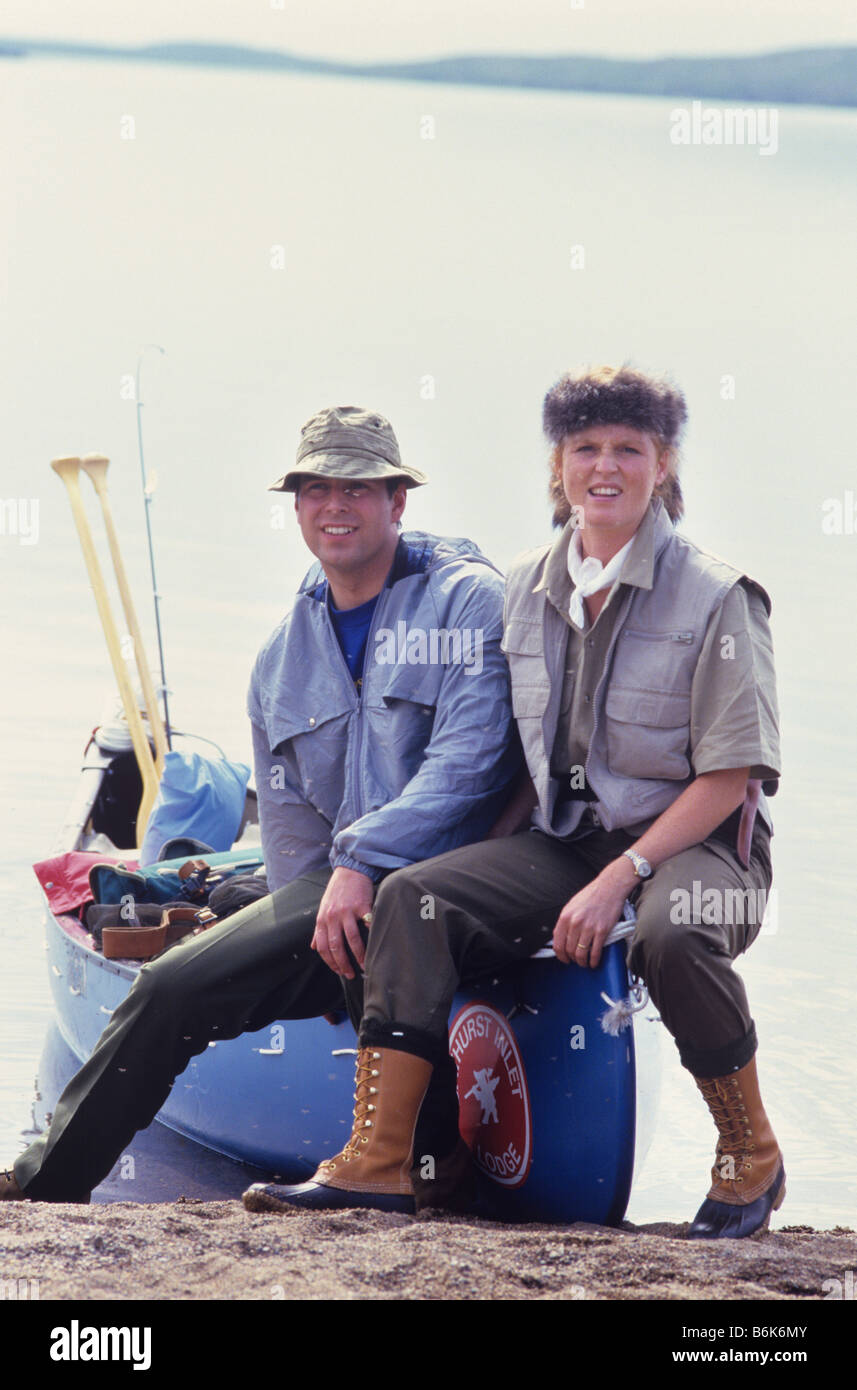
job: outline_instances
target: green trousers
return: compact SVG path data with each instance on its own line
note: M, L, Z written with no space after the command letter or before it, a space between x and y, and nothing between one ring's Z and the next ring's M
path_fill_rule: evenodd
M398 1047L431 1058L445 1041L450 1007L458 982L517 962L549 943L559 912L568 900L634 841L626 832L596 830L573 841L560 841L535 830L466 847L394 872L379 886L367 951L362 1043ZM749 868L744 869L730 843L713 837L665 861L636 892L637 925L631 944L630 967L643 980L678 1046L682 1063L697 1077L722 1076L745 1065L756 1050L755 1032L743 983L731 963L758 935L771 876L768 828L757 819Z
M60 1096L48 1130L14 1164L16 1179L29 1198L52 1201L87 1201L138 1130L149 1124L165 1101L174 1080L209 1041L231 1038L281 1020L313 1017L343 1007L343 984L310 948L318 906L330 873L321 870L297 880L144 966L89 1058ZM444 1154L457 1135L454 1070L446 1049L446 1025L456 984L525 958L549 941L560 907L630 841L622 832L596 832L570 845L534 832L464 848L391 874L378 889L368 941L365 981L350 982L347 994L352 1021L362 1017L361 1042L380 1041L425 1055L437 1067L419 1121L416 1150ZM700 1076L722 1075L745 1064L755 1049L755 1036L743 985L731 962L758 933L759 922L675 924L674 889L686 889L693 904L695 883L737 891L767 891L771 877L766 828L757 825L749 871L742 868L729 847L712 839L662 864L639 894L630 965L645 981L690 1070Z
M342 982L310 947L319 903L330 874L325 869L303 877L246 908L201 935L176 946L141 969L126 999L115 1011L91 1056L67 1086L56 1106L48 1132L28 1147L13 1165L16 1179L29 1198L52 1201L87 1201L92 1190L104 1179L135 1133L149 1124L165 1101L175 1078L213 1040L232 1038L282 1019L310 1018L343 1007Z

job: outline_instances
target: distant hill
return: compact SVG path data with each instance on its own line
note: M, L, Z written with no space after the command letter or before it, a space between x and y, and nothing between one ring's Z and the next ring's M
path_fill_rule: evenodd
M857 46L791 50L759 55L666 58L650 60L618 60L579 55L551 56L469 55L405 63L347 64L240 46L190 42L168 42L132 48L60 41L0 39L0 57L77 57L326 74L355 77L566 91L722 100L770 104L798 103L834 106L857 106Z
M764 55L700 58L681 57L639 61L626 61L583 56L535 57L478 56L442 59L427 63L381 66L364 69L368 74L476 84L509 85L556 90L736 100L764 103L790 102L857 106L857 47L784 51Z

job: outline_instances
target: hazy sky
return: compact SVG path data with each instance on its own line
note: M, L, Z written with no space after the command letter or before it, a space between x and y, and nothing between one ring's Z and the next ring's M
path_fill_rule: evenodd
M523 0L179 0L17 0L1 0L0 35L86 39L133 44L170 37L236 42L354 60L443 54L466 51L579 52L637 57L681 53L721 53L857 42L857 11L853 0L752 0L708 0L703 6L686 0Z

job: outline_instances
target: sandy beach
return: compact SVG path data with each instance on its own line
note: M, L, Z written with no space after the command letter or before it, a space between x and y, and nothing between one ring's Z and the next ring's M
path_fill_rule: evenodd
M5 1296L58 1300L145 1299L168 1300L815 1300L853 1296L853 1272L857 1263L857 1232L842 1227L827 1232L792 1226L740 1241L690 1242L683 1238L687 1226L666 1224L612 1229L587 1224L503 1226L465 1217L418 1218L367 1211L308 1213L291 1216L249 1214L237 1201L208 1202L188 1199L156 1205L125 1203L85 1206L8 1203L0 1214L0 1274Z

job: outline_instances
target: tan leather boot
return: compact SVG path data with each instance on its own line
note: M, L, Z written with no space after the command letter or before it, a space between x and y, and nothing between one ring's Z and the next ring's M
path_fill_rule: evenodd
M689 1230L689 1238L741 1238L768 1226L772 1210L780 1209L785 1196L785 1175L782 1155L762 1103L755 1057L740 1070L724 1077L709 1079L694 1078L714 1119L719 1134L712 1176L712 1185Z
M340 1153L321 1163L310 1182L292 1186L256 1183L243 1194L244 1205L251 1211L288 1211L364 1206L385 1210L413 1212L414 1204L410 1176L414 1132L419 1111L431 1076L432 1064L412 1054L384 1048L361 1048L357 1057L354 1123L351 1138Z

